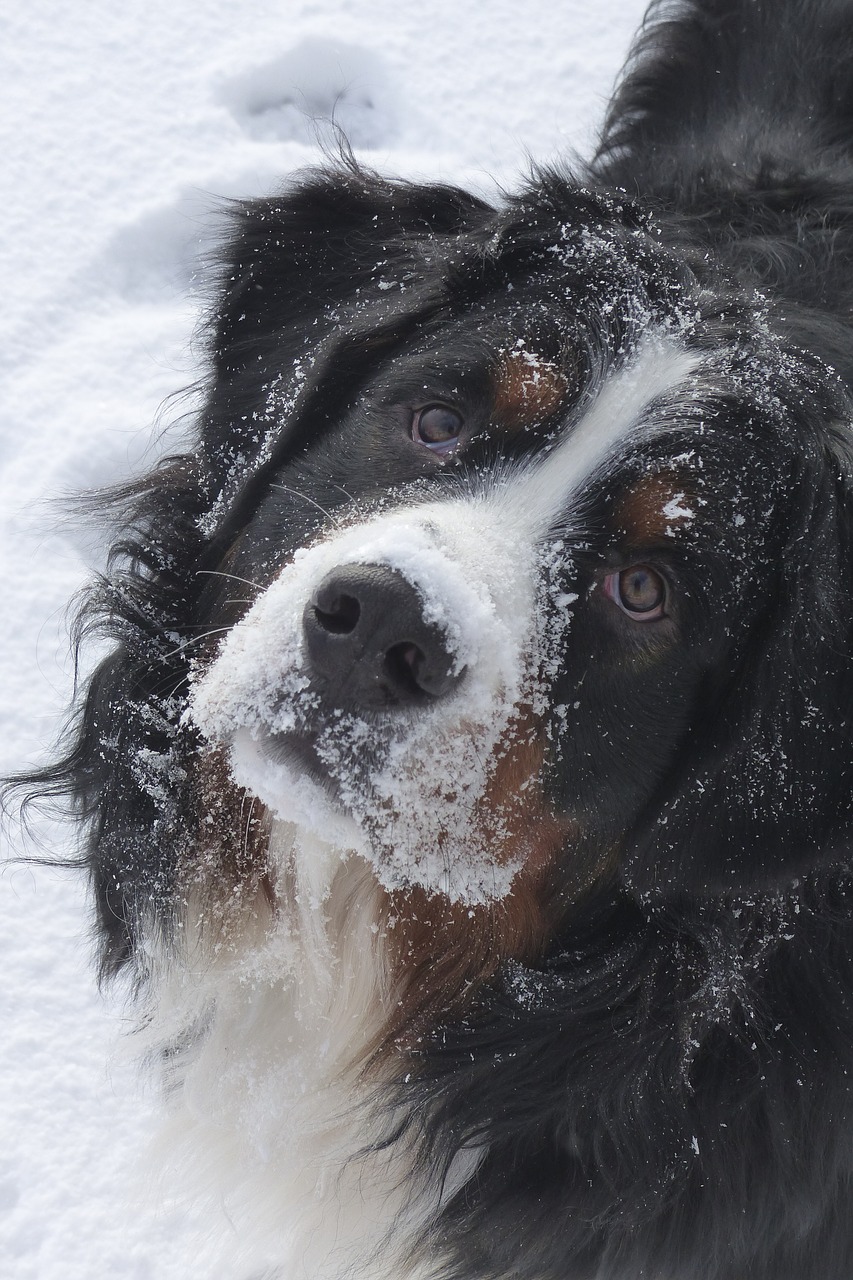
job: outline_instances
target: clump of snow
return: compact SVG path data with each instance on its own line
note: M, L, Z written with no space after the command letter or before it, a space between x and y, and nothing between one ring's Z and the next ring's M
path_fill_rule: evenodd
M665 505L663 509L663 513L668 520L688 521L692 522L695 518L696 514L692 508L684 505L685 493L677 493Z
M696 512L692 507L685 505L685 495L682 491L674 495L663 507L663 516L670 522L666 527L666 535L670 537L676 536L673 524L678 523L681 528L689 528L696 519Z

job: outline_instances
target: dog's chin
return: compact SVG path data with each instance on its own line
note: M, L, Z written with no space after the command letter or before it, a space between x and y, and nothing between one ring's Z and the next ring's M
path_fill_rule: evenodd
M258 745L268 759L283 766L290 771L317 784L334 800L340 801L340 789L321 758L315 736L295 730L286 732L269 732Z
M323 740L298 731L254 733L242 728L230 739L229 752L233 780L253 793L276 819L295 829L296 844L306 849L322 847L338 850L343 857L356 853L369 863L382 886L390 892L416 887L469 906L503 898L509 892L524 857L495 858L491 840L481 835L479 807L486 779L468 792L446 779L438 779L417 753L401 757L389 772L385 751L364 742L361 752L353 742L330 763L331 748ZM468 743L475 754L477 743Z
M258 736L245 728L235 733L229 745L230 768L235 781L256 796L276 818L321 838L324 842L345 850L358 850L364 843L364 834L344 805L337 785L319 758L315 743L306 735L295 733L278 734L266 730Z

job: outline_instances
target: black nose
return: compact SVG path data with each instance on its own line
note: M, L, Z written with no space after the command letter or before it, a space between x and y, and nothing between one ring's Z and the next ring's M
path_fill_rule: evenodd
M335 706L379 709L395 705L411 705L442 697L453 689L464 672L454 670L455 660L441 629L423 618L423 603L417 591L400 573L386 566L353 564L334 569L316 589L302 616L308 659L315 673L322 678L324 693Z

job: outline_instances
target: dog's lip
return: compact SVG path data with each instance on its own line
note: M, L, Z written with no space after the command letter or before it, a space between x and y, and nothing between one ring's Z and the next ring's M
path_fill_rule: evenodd
M313 737L309 734L292 730L284 732L270 732L265 735L262 746L264 755L275 762L297 769L299 773L328 788L335 789L333 780L329 776L328 770L318 755Z

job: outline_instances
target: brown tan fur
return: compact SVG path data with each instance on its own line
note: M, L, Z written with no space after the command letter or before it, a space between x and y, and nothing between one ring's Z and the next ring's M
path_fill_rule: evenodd
M569 384L565 375L555 364L523 352L510 352L505 355L497 375L494 391L493 410L496 424L502 429L513 432L535 425L556 412L566 396Z
M212 941L222 941L242 926L239 922L247 911L254 917L262 915L267 919L274 905L275 893L269 873L268 853L271 816L258 799L234 783L231 777L224 748L217 748L196 758L194 765L194 793L196 801L196 830L185 856L186 872L182 880L189 888L202 916L196 923L203 927Z
M668 540L668 530L679 527L683 521L678 517L673 518L665 513L666 506L677 496L682 495L688 507L692 507L696 497L673 472L665 471L656 474L644 476L623 495L615 507L614 518L617 531L633 546L653 545Z

